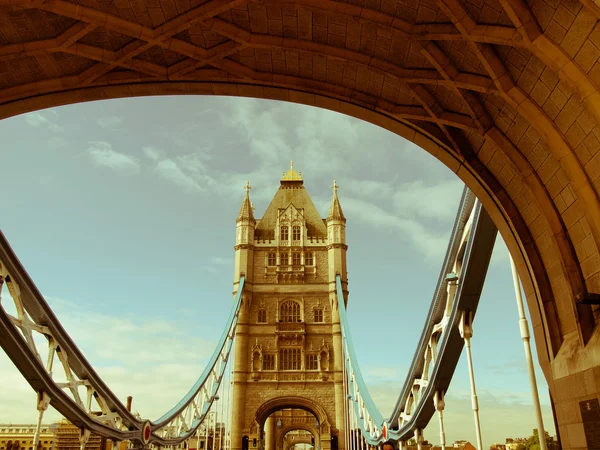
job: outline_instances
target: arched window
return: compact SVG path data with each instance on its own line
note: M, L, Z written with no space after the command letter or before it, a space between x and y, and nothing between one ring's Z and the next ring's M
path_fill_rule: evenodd
M299 241L301 238L301 227L299 226L293 226L292 231L292 240L297 241Z
M289 227L287 226L281 226L280 235L280 240L284 241L288 241L289 239Z
M318 309L314 309L314 322L317 323L321 323L324 321L323 318L323 309L317 308Z
M285 301L281 303L280 309L280 313L279 318L280 322L284 322L288 323L293 322L300 322L301 319L300 314L300 306L297 302L289 300L290 301Z
M300 265L301 263L301 257L300 253L293 253L292 256L292 265Z
M267 311L264 309L259 309L258 312L257 323L267 323Z
M318 370L318 355L316 354L307 354L306 357L306 370Z
M312 252L307 252L305 255L305 265L308 266L312 266L314 265L314 261L313 254Z
M264 354L263 357L262 366L262 370L275 370L275 355L273 354Z

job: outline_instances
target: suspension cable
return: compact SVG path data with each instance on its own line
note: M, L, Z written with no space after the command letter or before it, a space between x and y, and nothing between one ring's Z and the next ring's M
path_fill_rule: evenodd
M540 450L546 450L547 446L545 436L545 432L541 409L533 360L530 341L529 325L525 313L521 291L521 286L515 263L511 256L510 260L518 311L519 313L519 323L520 333L523 341L531 388L533 403L536 415L536 419L538 427L538 433Z
M344 417L344 449L347 450L349 442L348 435L349 437L348 430L349 427L348 422L348 416L349 412L348 403L348 393L347 372L346 357L345 344L346 343L342 342L343 364L343 395Z

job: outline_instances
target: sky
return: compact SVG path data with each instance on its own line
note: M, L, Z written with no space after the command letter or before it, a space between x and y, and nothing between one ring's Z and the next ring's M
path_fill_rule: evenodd
M202 96L178 96L112 100L71 105L0 120L1 156L0 190L3 198L0 226L22 263L72 338L106 383L122 400L133 395L133 409L143 417L156 420L184 396L204 368L225 325L231 305L236 218L248 179L257 218L265 211L292 159L322 217L327 215L333 179L340 185L338 193L347 221L349 297L348 314L358 360L372 396L385 417L391 413L416 348L436 284L463 187L462 182L440 162L415 145L383 129L351 117L316 108L266 100ZM498 237L474 326L472 348L484 447L511 437L527 437L536 428L507 248ZM0 423L35 423L37 397L7 356L0 350ZM446 398L445 423L447 442L463 439L476 443L466 360L464 351ZM547 385L538 367L537 373L546 429L554 435ZM436 417L423 433L430 442L440 443ZM1 305L9 312L15 309L5 288ZM61 417L52 408L45 414L45 424Z

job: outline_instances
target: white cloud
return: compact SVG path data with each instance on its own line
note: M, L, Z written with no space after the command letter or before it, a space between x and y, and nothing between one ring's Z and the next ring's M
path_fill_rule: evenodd
M105 129L114 128L121 124L123 120L123 118L118 116L109 116L107 117L101 117L97 119L97 124L101 127Z
M78 304L48 297L50 304L65 329L104 382L124 403L127 396L131 395L134 399L134 411L139 411L143 418L157 419L184 396L202 372L203 368L215 349L216 343L190 336L189 330L182 329L181 324L161 317L124 315L113 316L87 310ZM10 411L0 411L0 422L25 423L34 423L37 417L35 406L35 393L5 354L0 351L0 371L2 378L0 385L0 404L11 405ZM65 376L59 361L55 360L54 380L65 381ZM46 361L47 353L45 340L36 338L42 360ZM60 419L60 414L51 409L45 415L44 423ZM14 313L12 302L4 302L8 305L7 312Z
M437 165L426 171L421 167L425 162L421 156L424 152L413 145L366 123L347 116L316 108L288 105L283 103L236 99L231 114L221 113L222 125L231 128L249 148L251 155L249 169L246 173L221 173L213 171L214 178L218 181L219 193L241 198L244 180L249 179L257 189L251 193L254 202L266 204L274 194L261 186L272 186L274 177L287 168L291 158L297 159L295 167L312 180L327 181L336 177L341 187L339 194L343 209L350 220L357 220L374 226L397 230L419 251L436 263L444 254L451 226L463 186L462 182L447 170ZM326 214L330 200L330 193L312 197L322 214ZM380 141L388 138L394 140L396 147L393 152L389 143Z
M46 127L50 131L56 133L60 133L64 131L64 128L58 125L48 118L56 119L57 113L53 110L46 110L48 111L40 112L38 111L26 114L24 117L27 124L34 127Z
M153 161L158 161L163 154L162 150L158 148L149 146L146 146L142 148L144 155L148 158Z
M140 165L137 159L131 156L115 151L110 143L103 141L90 141L89 146L86 151L91 158L97 165L107 167L117 172L125 174L137 174L140 170Z
M396 212L408 216L417 216L426 220L430 219L445 220L452 221L456 215L460 197L464 185L458 178L454 178L432 183L425 183L423 179L399 185L392 196Z
M159 176L166 180L171 182L187 191L201 191L203 190L197 181L178 164L171 159L163 159L157 163L155 170Z
M434 262L439 262L439 259L445 254L451 230L437 233L426 228L424 224L413 218L401 217L373 203L351 197L343 199L342 206L346 216L352 215L354 218L377 227L396 229L400 232L399 238L405 237L412 243L413 247L425 255L425 257Z

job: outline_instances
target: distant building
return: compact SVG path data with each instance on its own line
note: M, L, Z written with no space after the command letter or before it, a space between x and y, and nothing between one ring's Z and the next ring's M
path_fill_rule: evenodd
M452 445L453 448L461 450L476 450L476 449L469 441L463 440L456 440Z
M79 439L80 429L66 420L49 425L42 425L40 432L40 438L37 448L35 449L33 445L36 426L31 424L20 425L6 424L0 424L0 450L76 450L81 448ZM98 436L92 434L89 439L85 448L89 450L101 450L102 443L105 442L105 450L112 450L112 442L105 440ZM127 449L127 442L122 442L120 448L122 450Z
M510 438L506 438L505 449L506 450L515 450L517 449L519 445L524 444L528 441L527 440L526 438L514 438L516 439Z
M180 448L186 448L189 450L221 450L229 446L228 440L228 433L225 426L225 423L219 422L214 427L209 425L208 436L207 436L206 430L202 424L194 435L186 440L185 444L181 444Z
M490 450L506 450L506 446L507 445L503 444L496 443L490 446Z
M33 441L36 425L21 424L0 424L0 450L33 450ZM56 444L56 438L54 431L56 424L51 425L42 425L40 432L40 445L37 447L42 450L54 450L59 448Z

